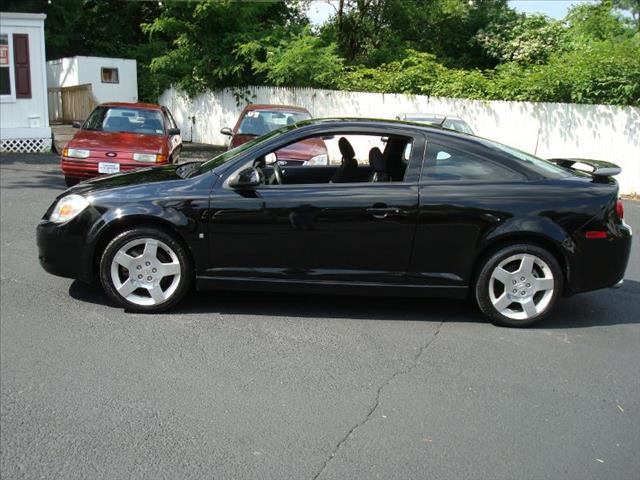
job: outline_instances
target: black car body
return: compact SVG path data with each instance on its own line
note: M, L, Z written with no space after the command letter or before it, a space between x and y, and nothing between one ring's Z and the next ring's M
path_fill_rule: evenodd
M193 278L197 288L254 289L388 295L475 297L484 312L501 324L526 325L549 312L545 311L520 321L503 318L482 305L484 269L509 255L532 255L541 260L527 283L545 275L539 268L553 270L553 298L613 286L622 280L631 248L631 229L623 222L616 181L606 175L590 175L558 167L488 141L439 128L394 121L354 119L309 120L256 139L206 163L149 168L84 182L64 192L45 214L37 229L40 262L48 272L89 282L99 276L108 293L127 308L151 312L171 306L177 299L148 307L136 306L114 295L104 257L119 236L142 229L162 231L165 246L174 241L185 283ZM259 162L271 151L314 136L365 134L383 137L389 180L393 180L391 162L402 153L393 154L394 138L411 139L411 152L403 161L404 175L394 181L365 181L371 168L358 165L351 182L331 183L341 165L281 168ZM51 214L68 195L78 195L85 208L67 222L52 222ZM524 260L510 271L502 294L500 281L494 294L505 296L513 278L514 291L527 288L514 273L524 268ZM482 176L486 164L496 168ZM473 160L455 164L457 158Z

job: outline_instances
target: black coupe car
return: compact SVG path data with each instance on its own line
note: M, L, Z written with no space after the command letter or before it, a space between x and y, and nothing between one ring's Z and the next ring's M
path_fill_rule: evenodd
M546 161L497 143L435 127L387 120L329 119L311 120L287 126L239 146L207 162L151 167L83 182L57 197L37 227L40 263L49 273L90 282L98 277L109 297L130 311L155 312L174 306L194 283L198 289L234 289L388 295L471 297L493 322L509 326L526 326L547 316L559 297L614 286L622 281L631 248L631 229L624 223L617 183L611 178L621 170L611 163L580 160L593 170L588 174L573 168L573 160ZM328 165L281 167L276 156L279 149L316 138L327 144Z

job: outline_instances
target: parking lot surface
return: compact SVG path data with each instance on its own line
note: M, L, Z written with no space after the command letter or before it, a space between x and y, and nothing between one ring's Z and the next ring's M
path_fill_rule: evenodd
M47 207L65 187L54 157L5 155L0 160L1 284L0 364L1 474L6 479L127 479L350 479L639 479L640 463L640 249L636 238L624 286L561 300L553 317L537 328L522 330L499 328L487 323L471 304L460 301L212 292L196 294L167 315L137 315L109 305L102 291L45 273L38 264L34 228ZM640 202L625 202L627 221L640 233Z

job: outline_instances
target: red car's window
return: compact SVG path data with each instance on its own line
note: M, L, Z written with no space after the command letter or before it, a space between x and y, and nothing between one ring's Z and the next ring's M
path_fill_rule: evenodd
M303 120L310 119L311 115L307 112L291 111L278 111L256 110L251 110L246 112L241 122L237 134L260 136L282 127L296 123Z
M122 132L153 135L163 135L165 130L162 114L159 110L151 110L116 107L97 107L91 114L83 126L84 129L88 130L110 132Z

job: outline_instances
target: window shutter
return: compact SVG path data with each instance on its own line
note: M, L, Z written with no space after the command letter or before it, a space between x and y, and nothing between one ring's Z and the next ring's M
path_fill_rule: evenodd
M29 50L29 39L28 34L13 34L14 67L15 77L16 98L31 98L31 84Z

